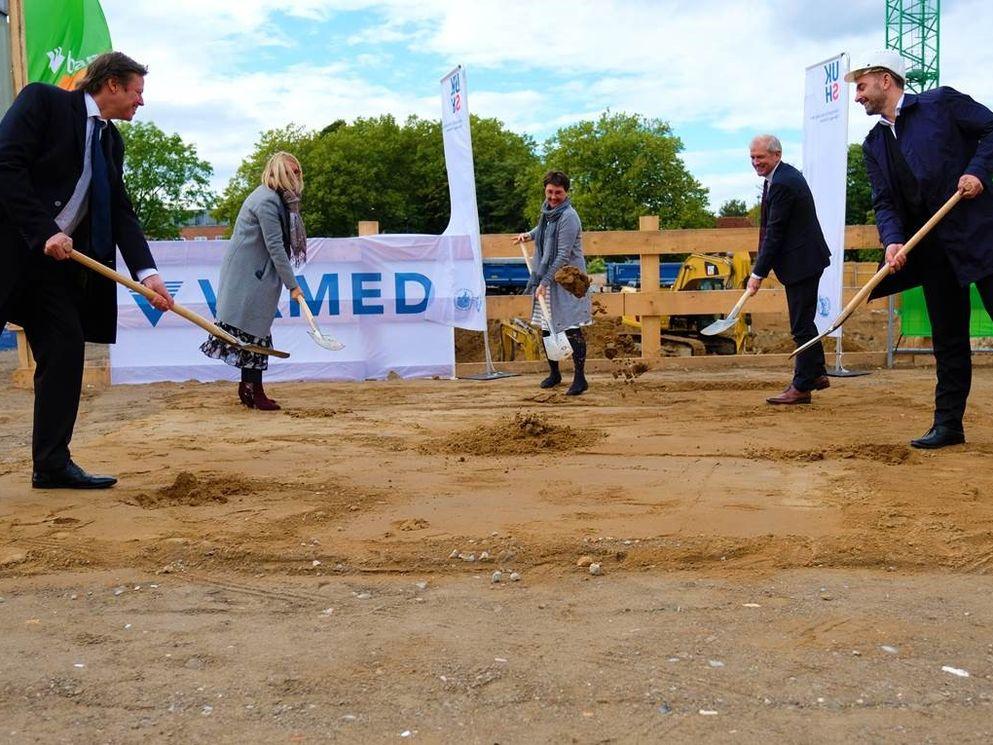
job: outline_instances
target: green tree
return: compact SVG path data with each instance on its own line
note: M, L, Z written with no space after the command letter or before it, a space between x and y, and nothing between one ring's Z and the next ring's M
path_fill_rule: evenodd
M864 163L861 146L853 143L848 149L847 158L846 220L846 224L853 225L874 224L874 218L871 187Z
M168 135L151 122L122 123L119 127L127 149L123 176L136 213L146 235L153 239L175 239L179 237L179 227L191 211L210 208L216 197L208 185L214 168L206 161L198 158L195 146L184 142L178 134Z
M743 200L735 199L731 199L724 202L720 207L718 213L719 217L743 217L747 216L749 211L747 205Z
M450 207L440 122L411 117L401 124L389 115L346 122L339 120L315 133L293 126L264 133L226 188L215 215L233 222L246 196L257 186L265 163L274 151L287 150L300 158L306 185L301 211L310 235L353 236L359 220L377 220L383 233L440 233L448 226ZM525 225L526 182L538 159L532 139L509 131L496 119L471 118L479 216L482 232L516 232Z
M269 130L262 133L252 153L243 160L235 174L229 181L213 211L214 217L230 225L229 232L246 197L259 185L265 164L272 154L279 151L291 152L299 159L304 167L305 181L309 175L302 152L310 145L311 137L304 128L297 125L290 124L282 128Z
M607 111L595 121L584 121L561 129L545 143L544 167L566 172L572 180L572 200L587 230L635 229L641 215L659 215L662 228L693 228L714 226L714 216L707 210L708 192L688 171L679 156L683 148L681 140L673 134L669 124L661 120ZM530 198L530 213L537 215L542 194L534 189Z

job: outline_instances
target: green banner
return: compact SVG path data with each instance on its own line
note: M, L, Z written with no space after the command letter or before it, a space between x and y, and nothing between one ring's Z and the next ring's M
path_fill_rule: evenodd
M901 321L901 334L906 337L931 337L931 327L922 290L920 287L901 293L901 302L897 312ZM971 285L970 290L971 313L970 320L970 337L993 337L993 321L985 310L975 285Z
M75 82L84 75L87 64L97 55L112 50L110 34L99 0L24 0L25 55L28 82L45 82L69 89L75 87Z

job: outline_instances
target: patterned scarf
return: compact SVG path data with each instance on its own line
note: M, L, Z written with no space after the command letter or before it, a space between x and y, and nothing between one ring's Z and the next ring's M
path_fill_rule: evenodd
M543 202L535 237L535 253L540 257L536 263L536 275L541 278L546 273L555 254L554 244L557 238L558 221L561 216L571 205L571 201L568 197L554 209L550 207L547 201ZM546 243L550 243L553 248L546 253L545 248Z
M282 189L278 191L289 212L290 224L289 228L290 236L290 256L294 266L298 267L305 263L307 258L307 238L305 228L300 213L300 204L301 198L299 194L287 189Z

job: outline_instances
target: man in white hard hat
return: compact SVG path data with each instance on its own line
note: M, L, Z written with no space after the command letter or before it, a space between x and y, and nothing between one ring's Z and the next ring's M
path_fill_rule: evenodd
M965 443L963 417L971 384L970 308L969 285L975 282L987 311L993 311L993 190L989 181L993 168L993 111L950 87L941 87L919 94L905 93L906 64L898 54L888 50L869 54L844 78L857 86L855 99L869 114L881 117L863 142L863 155L871 184L876 221L886 260L896 274L881 283L873 298L922 285L930 321L937 372L933 425L925 435L910 442L914 447L930 449ZM896 257L906 241L959 189L964 198L909 255Z

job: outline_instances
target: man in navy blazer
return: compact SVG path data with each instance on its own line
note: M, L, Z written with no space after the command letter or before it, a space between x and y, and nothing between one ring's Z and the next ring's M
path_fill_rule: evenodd
M760 226L760 244L758 254L747 287L754 295L771 269L785 286L791 331L796 346L800 346L819 334L815 323L819 282L824 269L830 262L830 254L817 218L812 194L802 174L794 167L782 161L782 145L774 135L760 135L753 139L750 146L751 163L756 173L764 179ZM823 348L819 342L795 357L794 377L791 383L781 394L767 399L768 403L786 405L811 403L811 390L820 390L829 387Z
M845 78L856 85L856 101L864 106L867 114L881 117L863 142L863 154L872 188L877 225L887 262L896 273L879 285L874 297L922 285L932 330L937 379L933 425L925 435L910 442L917 448L938 448L965 442L963 417L971 384L970 308L969 285L975 283L986 309L993 312L993 192L988 188L993 167L993 112L966 95L946 86L917 95L904 92L905 62L895 51L873 52ZM966 201L960 202L908 256L895 257L905 242L958 190Z
M36 361L32 485L37 488L104 488L114 485L116 478L90 475L71 460L69 446L79 406L86 341L111 344L116 338L116 284L67 259L74 249L115 267L115 247L119 248L133 276L158 294L152 305L164 311L174 304L158 272L122 181L124 143L111 119L131 120L143 100L145 67L116 51L95 58L76 92L36 83L24 87L0 123L0 322L1 330L8 319L22 326Z

